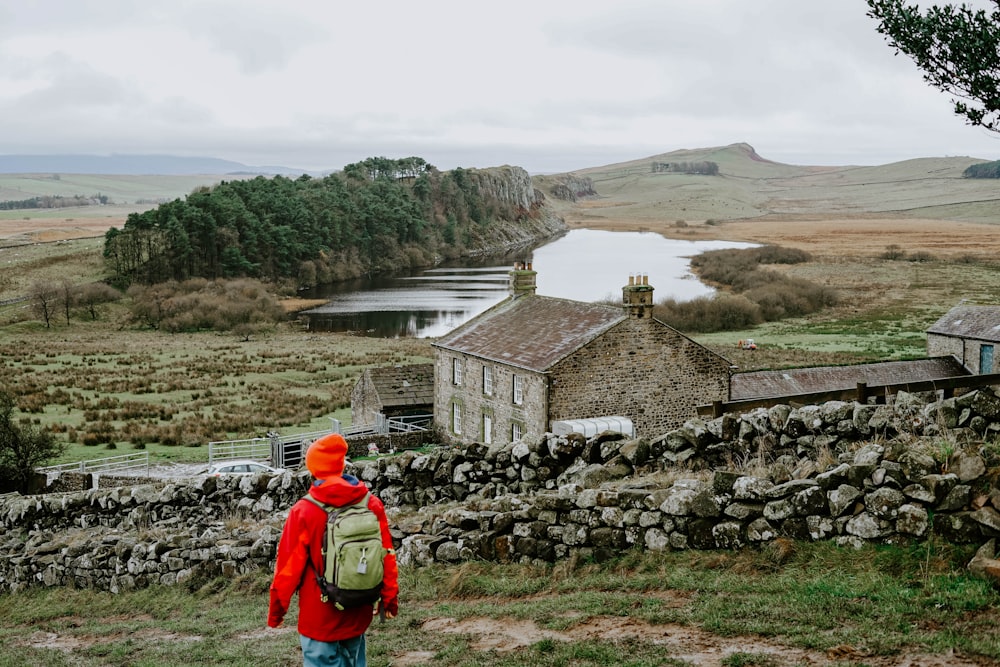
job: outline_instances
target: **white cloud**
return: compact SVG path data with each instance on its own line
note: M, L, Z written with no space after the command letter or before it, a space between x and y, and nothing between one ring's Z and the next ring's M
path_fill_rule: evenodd
M766 158L803 164L869 164L921 156L964 154L993 159L1000 147L996 136L962 124L945 95L927 87L915 65L886 45L862 0L817 3L798 0L649 0L611 4L589 0L510 1L499 6L459 1L340 3L316 0L178 0L168 3L137 3L130 0L43 0L0 7L0 122L6 131L5 152L175 153L315 169L336 168L371 155L418 155L443 168L517 163L533 171L564 171L686 148L749 142Z

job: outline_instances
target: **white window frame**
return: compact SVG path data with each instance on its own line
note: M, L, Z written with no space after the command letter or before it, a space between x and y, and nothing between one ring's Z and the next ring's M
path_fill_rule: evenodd
M484 444L489 445L493 443L493 419L491 414L484 412L482 416L482 436Z
M453 384L456 386L462 386L462 371L463 371L461 358L455 357L457 358L453 358Z
M493 395L493 367L485 364L483 367L483 394L489 396Z
M523 391L523 379L521 375L514 374L512 377L512 400L515 405L522 405L524 400Z
M522 425L518 422L512 422L511 427L511 441L516 442L522 439L523 435L523 430Z
M452 403L452 429L454 434L461 435L462 431L462 404L455 402L457 403Z

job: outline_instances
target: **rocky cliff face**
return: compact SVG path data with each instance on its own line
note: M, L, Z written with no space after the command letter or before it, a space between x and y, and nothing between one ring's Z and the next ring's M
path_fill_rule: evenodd
M552 184L549 191L552 196L558 199L566 201L574 202L581 198L595 196L598 194L594 188L592 180L588 177L582 177L571 174L567 174L559 177L556 183Z
M522 167L507 166L468 171L470 177L479 187L480 191L493 197L503 204L512 206L523 211L531 211L544 204L544 195L533 187L531 176Z

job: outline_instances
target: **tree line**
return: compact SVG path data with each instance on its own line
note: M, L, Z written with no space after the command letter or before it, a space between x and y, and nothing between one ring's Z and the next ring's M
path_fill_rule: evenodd
M714 176L719 174L719 168L718 164L712 161L701 161L657 162L653 161L651 165L651 171L654 173L681 173L691 175L709 175Z
M1000 161L995 161L991 162L979 163L970 166L963 171L963 177L968 178L1000 178Z
M37 196L22 200L10 200L0 201L0 210L43 209L86 206L96 204L105 205L109 203L109 196L97 194L89 197L78 195L69 196L53 195Z
M519 220L535 214L505 202L482 188L476 170L458 169L442 172L418 157L395 159L379 157L348 165L342 171L319 179L304 175L294 180L283 176L224 182L212 188L200 188L185 198L168 202L148 211L129 215L123 227L106 232L104 253L114 284L123 286L202 278L212 280L244 277L305 287L364 275L430 265L442 258L459 256L468 248L480 247L488 242L490 223L497 220Z

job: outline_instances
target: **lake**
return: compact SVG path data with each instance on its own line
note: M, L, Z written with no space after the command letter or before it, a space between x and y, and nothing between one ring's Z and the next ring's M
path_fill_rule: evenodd
M504 257L474 260L420 271L410 275L385 276L344 282L303 293L303 297L331 299L326 305L306 311L312 330L351 331L378 337L436 337L444 334L504 299L508 294L508 275L516 261L529 261L536 273L537 294L588 302L610 300L618 303L630 275L645 274L654 291L655 303L670 298L683 301L713 294L713 289L698 281L690 269L690 257L709 250L752 247L751 243L671 240L654 233L621 232L581 229L570 231L537 247Z

